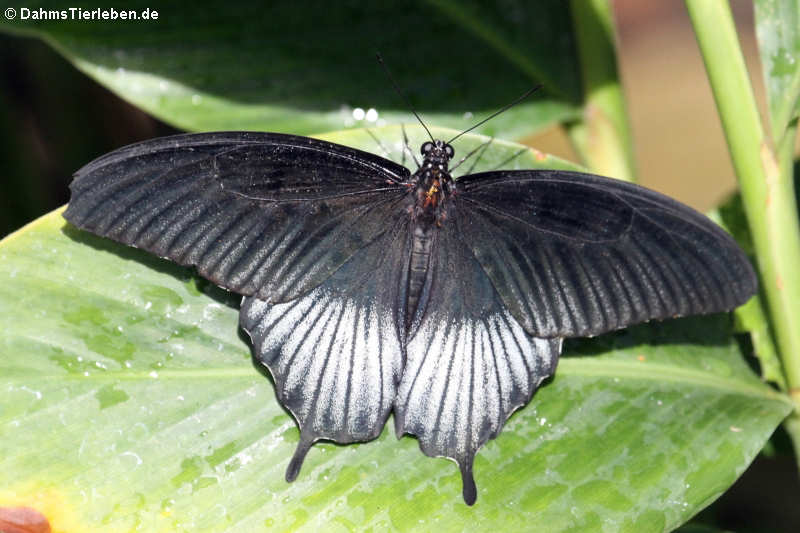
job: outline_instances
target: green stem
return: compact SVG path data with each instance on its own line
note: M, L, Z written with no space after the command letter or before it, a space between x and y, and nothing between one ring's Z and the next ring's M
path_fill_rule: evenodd
M630 130L617 68L615 42L615 32L612 13L608 0L571 0L571 11L578 49L579 63L581 68L584 94L584 120L569 127L569 133L577 150L581 155L586 166L597 173L629 181L635 181L634 162Z
M777 148L780 175L787 178L792 189L792 194L795 199L794 192L793 174L794 172L794 149L797 132L797 119L790 122L783 134Z
M764 291L767 296L770 314L790 391L796 405L800 405L800 297L800 234L790 164L786 163L791 151L785 146L774 147L764 133L738 40L729 5L722 0L685 0L706 67L734 167L738 176L745 210L753 239Z

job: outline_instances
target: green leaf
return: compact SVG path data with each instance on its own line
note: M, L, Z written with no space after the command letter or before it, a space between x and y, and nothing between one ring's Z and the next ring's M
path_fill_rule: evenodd
M750 334L754 352L759 362L763 379L776 384L783 390L788 390L786 379L769 324L767 312L766 296L761 288L759 293L734 312L736 329ZM730 233L748 255L752 263L756 264L755 252L751 234L746 219L740 193L735 193L709 215L709 216Z
M400 85L427 122L463 130L541 81L546 87L541 93L487 124L480 131L512 138L525 136L546 126L578 116L581 99L569 11L559 0L497 4L474 1L457 3L436 0L409 2L337 2L334 10L327 1L274 2L232 1L222 8L216 3L158 5L158 19L129 21L71 20L70 2L52 0L27 3L15 20L4 20L5 30L42 37L82 70L124 98L170 124L189 130L245 129L279 131L301 134L375 124L353 119L354 108L377 108L381 122L413 121L407 104L396 94L374 56L379 49ZM154 4L142 0L127 3L125 8L141 12ZM35 20L31 15L41 11L58 13L57 20ZM22 20L23 9L29 9L29 18Z
M792 405L750 372L730 334L730 317L721 315L641 326L593 339L570 340L554 380L537 392L531 404L513 415L502 434L479 453L474 467L480 496L474 508L463 504L458 470L451 462L423 457L414 438L395 439L387 428L377 441L358 445L319 444L311 450L298 481L287 485L282 476L299 436L294 421L277 403L271 382L254 365L245 339L237 330L237 297L194 277L191 270L73 229L55 211L0 242L0 472L0 504L35 508L47 517L55 530L226 531L359 531L363 530L458 531L475 528L572 530L657 531L675 528L723 492L747 466ZM477 170L501 164L507 168L570 168L569 164L514 144L495 142L487 149ZM396 126L371 131L393 158L400 160L402 134ZM329 139L380 152L369 132L354 130L325 136ZM460 155L486 139L467 135L455 144ZM425 137L418 128L409 131L414 147Z
M800 0L755 0L754 5L756 30L763 73L767 94L768 106L771 118L773 138L776 144L780 144L789 123L797 117L799 107L798 98L800 94Z

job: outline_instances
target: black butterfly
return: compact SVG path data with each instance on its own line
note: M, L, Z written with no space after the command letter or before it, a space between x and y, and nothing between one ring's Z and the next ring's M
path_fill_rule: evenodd
M252 339L256 357L273 373L280 402L295 416L300 428L300 441L285 477L294 480L311 445L320 438L345 443L375 439L393 410L397 435L415 434L425 455L453 458L461 467L464 500L471 505L477 499L472 467L475 454L486 441L497 436L511 412L527 403L540 383L554 373L563 337L591 336L643 321L734 309L756 292L756 277L744 253L728 235L706 217L665 196L642 187L589 174L542 170L481 172L452 179L447 166L455 153L450 143L439 140L422 144L423 164L414 172L379 156L324 141L276 133L224 132L172 136L130 145L99 158L76 173L65 219L80 228L197 268L200 275L243 296L239 322Z

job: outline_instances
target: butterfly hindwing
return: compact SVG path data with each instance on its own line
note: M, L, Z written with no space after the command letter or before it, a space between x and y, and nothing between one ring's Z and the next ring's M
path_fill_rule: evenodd
M405 189L398 183L408 178L408 170L378 156L315 139L270 133L225 132L173 136L131 145L101 157L77 172L71 186L73 196L64 217L77 227L143 249L185 265L195 265L201 275L230 290L275 302L290 300L321 283L359 249L374 240L385 228L385 213L397 211Z
M368 246L359 251L323 284L297 299L283 303L271 304L253 297L245 298L240 311L240 325L250 334L256 359L269 368L274 378L279 401L295 416L300 428L300 440L294 457L287 470L287 480L295 479L308 448L318 439L328 439L343 443L371 440L379 435L391 409L403 366L402 332L397 325L402 323L401 294L404 288L409 243L406 217L388 226L387 231Z
M396 434L410 433L416 435L425 455L450 457L458 463L462 474L464 499L469 505L475 501L476 489L472 474L472 465L475 454L486 441L497 436L513 411L528 402L538 385L555 371L562 339L541 339L530 336L509 312L471 252L458 237L453 226L444 225L435 238L425 299L418 323L408 342L406 364L395 403Z
M750 263L731 237L705 216L659 193L620 181L587 174L559 171L514 171L476 174L460 178L455 221L460 235L488 275L506 305L529 333L542 337L595 335L648 320L729 310L743 303L755 292L756 279Z

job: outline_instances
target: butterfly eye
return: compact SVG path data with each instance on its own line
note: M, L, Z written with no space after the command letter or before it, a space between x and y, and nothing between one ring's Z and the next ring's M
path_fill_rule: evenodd
M432 150L434 146L432 142L425 142L421 147L421 154L423 155L427 155Z
M454 155L454 150L452 146L448 144L446 144L445 147L445 152L448 159L453 157Z

